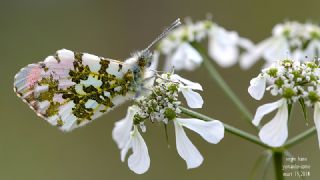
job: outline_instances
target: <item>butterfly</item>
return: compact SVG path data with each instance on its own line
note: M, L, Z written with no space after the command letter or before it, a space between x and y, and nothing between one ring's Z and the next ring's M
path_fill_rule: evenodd
M49 56L39 63L31 64L23 68L15 75L14 82L14 90L21 99L28 104L31 109L35 111L37 115L49 122L50 124L58 127L63 131L70 131L76 128L84 125L99 117L127 100L132 99L138 94L141 89L146 78L146 72L152 62L153 55L150 50L153 45L168 34L168 33L181 24L179 18L166 29L145 49L135 54L130 58L123 62L86 53L75 52L64 49L58 50L55 55Z

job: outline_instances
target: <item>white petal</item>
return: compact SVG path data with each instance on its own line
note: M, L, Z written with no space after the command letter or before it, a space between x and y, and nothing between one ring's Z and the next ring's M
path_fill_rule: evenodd
M255 78L254 78L250 81L250 85L248 89L249 94L255 99L257 100L261 100L264 94L266 87L266 78L259 76Z
M248 48L246 53L243 54L240 58L240 64L241 68L246 69L248 69L255 63L260 59L263 53L268 46L270 46L272 39L266 39L257 45L251 48Z
M236 44L239 38L236 32L229 32L221 28L216 28L209 32L209 43L208 52L211 57L222 67L229 67L236 63L238 55L239 55L239 50Z
M130 106L127 111L127 114L125 118L115 123L115 127L114 127L112 132L112 136L114 140L117 144L119 149L122 149L127 143L130 137L130 133L132 129L133 122L133 118L138 109L136 106Z
M267 47L263 53L263 56L265 60L270 62L274 62L280 59L286 58L291 56L290 53L289 45L285 37L278 37L273 39L272 40L269 46Z
M186 162L187 163L187 167L188 169L193 168L195 168L201 165L203 161L203 157L202 156L195 146L192 143L186 135L184 130L182 126L175 120L174 121L175 130L176 138L176 145L178 153Z
M320 146L320 104L318 101L316 104L315 102L314 109L314 120L317 131L318 136L319 148Z
M240 47L244 49L245 50L251 49L254 48L255 44L254 46L253 42L246 38L240 37L239 36L238 42L237 42L239 46Z
M180 45L171 57L171 63L173 67L177 70L181 70L184 69L189 70L193 70L198 67L199 67L202 61L202 58L198 51L197 51L188 43L184 43Z
M164 38L160 43L159 49L162 51L160 52L166 55L170 54L181 42L176 40L177 41L173 41L169 38Z
M259 136L262 141L263 142L268 145L273 147L277 147L282 146L285 142L288 136L288 124L287 126L288 118L288 110L287 103L285 102L279 107L278 111L273 119L265 125L262 128L259 133Z
M138 129L135 125L134 129L135 129L132 136L132 149L133 153L129 156L128 161L128 165L131 170L138 174L142 174L146 172L149 168L150 164L150 159L147 146L146 145L146 144L138 130Z
M292 52L290 57L286 57L289 58L293 59L292 60L304 62L304 61L308 61L309 60L313 58L309 58L307 57L312 57L314 56L309 56L307 51L307 53L304 51L300 49L296 49L296 50Z
M191 90L190 88L180 88L181 91L186 100L189 107L192 108L202 108L204 102L200 94Z
M307 56L309 60L310 58L311 60L317 58L318 55L319 57L320 51L320 44L319 40L314 40L310 42L304 52L302 52L302 56L305 57Z
M220 142L220 141L224 136L224 128L223 124L219 121L216 120L212 121L204 121L199 119L189 118L188 119L176 118L176 121L178 121L180 125L181 125L190 129L202 136L205 140L211 143L216 144Z
M132 147L132 138L130 135L129 139L125 145L121 150L120 154L121 158L121 161L124 162L125 160L125 158L129 149Z
M181 82L185 85L183 86L196 90L201 90L201 91L203 90L201 85L198 83L193 82L184 78L183 78L180 76L176 74L174 74L170 76L170 79L175 82Z
M265 115L273 111L278 108L285 103L286 103L286 100L285 99L281 99L277 101L272 103L265 104L259 107L258 107L253 120L252 123L256 126L258 126L261 120L264 116Z

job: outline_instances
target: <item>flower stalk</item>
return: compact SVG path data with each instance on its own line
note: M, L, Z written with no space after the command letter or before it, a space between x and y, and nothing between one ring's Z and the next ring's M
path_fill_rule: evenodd
M284 180L283 171L282 165L283 163L283 151L273 151L274 166L275 172L276 180Z
M289 148L295 145L312 136L313 135L315 135L317 131L316 132L316 128L315 126L297 135L291 139L286 142L284 146L285 148Z

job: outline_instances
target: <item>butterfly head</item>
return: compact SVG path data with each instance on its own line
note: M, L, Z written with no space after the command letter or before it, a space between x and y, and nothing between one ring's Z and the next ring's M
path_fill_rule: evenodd
M138 53L137 56L137 62L139 67L142 68L146 68L150 67L150 66L152 62L153 53L150 50L146 49L147 50L143 50L143 51Z
M152 57L153 55L151 51L150 52L151 47L152 47L158 42L165 37L174 29L181 24L180 19L178 19L175 21L168 27L155 39L149 44L147 48L142 51L138 52L135 56L137 59L137 63L140 69L141 68L147 68L151 66L152 61Z

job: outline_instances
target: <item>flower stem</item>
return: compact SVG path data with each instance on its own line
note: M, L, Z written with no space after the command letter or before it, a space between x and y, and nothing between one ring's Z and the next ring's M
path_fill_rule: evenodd
M303 132L294 137L287 141L287 142L284 146L285 148L289 148L304 140L313 135L316 134L316 128L315 126L311 128L306 131Z
M240 137L256 144L266 148L270 148L269 146L261 142L258 137L255 136L251 134L234 127L224 123L225 130L230 133ZM180 106L181 107L179 107L183 114L206 121L211 121L216 120L207 116L191 110Z
M250 112L237 96L235 94L232 90L226 83L214 66L212 64L210 59L207 54L206 54L204 49L200 44L196 42L192 42L191 44L201 55L202 56L204 65L207 70L212 78L223 91L225 94L234 104L243 115L245 118L251 125L255 127L251 122L253 118L252 114ZM258 129L260 128L259 126Z
M281 151L274 151L273 154L274 164L274 168L275 172L276 180L284 180L283 171L282 165L283 161L283 152Z

